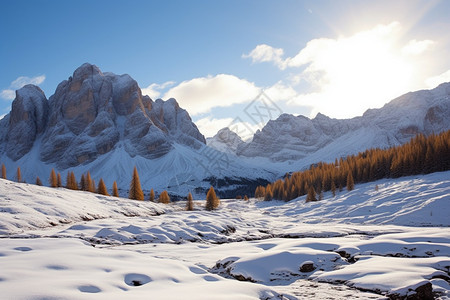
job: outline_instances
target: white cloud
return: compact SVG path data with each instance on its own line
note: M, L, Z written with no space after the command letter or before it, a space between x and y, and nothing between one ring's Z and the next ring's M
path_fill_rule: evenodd
M168 81L161 84L154 83L149 85L148 87L144 88L141 89L143 95L148 95L150 98L155 99L159 98L161 93L161 90L163 90L174 85L176 83L173 81Z
M243 54L242 57L245 58L251 58L253 63L258 62L269 62L271 61L281 68L284 68L283 64L284 64L282 57L284 54L284 50L280 48L274 48L270 46L265 44L260 44L262 45L258 45L248 54Z
M6 100L13 100L15 97L15 91L10 89L5 89L0 92L0 97Z
M216 119L211 116L210 116L197 120L195 123L199 129L200 132L206 137L212 137L221 129L225 127L227 127L232 123L233 119L231 118Z
M176 98L180 105L188 110L191 115L195 115L208 112L215 107L225 107L240 103L244 103L252 100L259 94L259 89L253 83L235 76L226 74L218 74L220 75L196 78L182 82L165 93L163 99Z
M432 77L427 79L425 82L428 88L434 88L436 87L440 84L446 82L450 82L450 70L447 71L437 76Z
M407 44L402 43L404 32L399 22L393 22L386 25L378 25L369 30L359 32L349 36L341 36L337 38L320 38L311 40L295 56L284 58L282 49L276 49L266 45L259 45L245 57L251 57L254 62L273 62L278 68L283 69L291 68L295 72L288 75L294 87L301 84L304 91L295 90L281 82L276 84L273 88L279 87L279 94L285 97L291 96L288 105L310 107L312 108L310 116L314 117L316 113L320 112L332 117L341 118L346 118L360 115L369 108L381 107L386 102L414 88L412 78L419 69L420 60L415 57L425 52L435 43L430 40L410 40ZM295 69L302 67L296 74Z
M39 84L43 83L46 78L46 76L45 75L42 75L34 77L21 76L19 77L11 83L10 87L13 89L19 89L24 86L28 84L41 85Z
M434 42L430 40L426 40L418 41L414 39L409 41L407 45L405 45L402 49L402 53L408 55L418 55L422 53L428 49L434 44Z
M221 129L227 127L232 131L237 134L245 141L253 137L253 134L258 130L262 128L266 124L254 124L240 120L241 119L224 118L218 119L211 116L206 117L198 120L195 123L199 129L200 132L207 137L212 137Z
M39 76L33 77L21 76L16 79L12 82L11 83L8 89L5 89L0 92L0 98L2 98L6 100L13 100L15 97L15 90L19 89L28 84L31 84L38 85L44 82L46 78L45 74Z

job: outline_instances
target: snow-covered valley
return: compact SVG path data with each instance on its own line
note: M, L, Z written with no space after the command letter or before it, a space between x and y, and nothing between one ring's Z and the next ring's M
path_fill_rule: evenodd
M266 202L255 199L248 201L229 199L223 200L218 210L210 212L203 209L204 200L196 200L196 211L184 211L185 203L181 201L168 205L103 196L95 194L43 187L0 180L0 291L5 299L316 299L382 299L417 295L418 299L450 297L450 171L426 175L384 180L357 185L352 192L343 191L334 196L325 192L323 201L306 203L304 196L289 202L274 201Z

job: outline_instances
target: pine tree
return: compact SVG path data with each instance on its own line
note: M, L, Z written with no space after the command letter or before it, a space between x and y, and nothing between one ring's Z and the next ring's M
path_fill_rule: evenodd
M352 172L349 172L347 176L347 182L346 187L348 191L350 191L354 189L354 182L352 174Z
M165 190L162 192L161 193L159 197L159 202L162 203L166 204L170 203L170 198L167 191Z
M214 188L211 186L207 193L206 198L206 209L211 211L212 210L216 209L220 204L220 200L217 197Z
M74 190L78 190L78 185L74 172L71 172L70 176L71 184L71 189Z
M102 178L100 178L97 190L97 193L103 195L110 196L108 192L105 184Z
M133 173L132 180L130 184L129 197L129 199L140 200L144 200L144 195L142 190L138 173L136 167L134 167Z
M271 185L270 184L268 185L267 186L265 190L264 201L269 201L273 200L273 194Z
M316 194L315 190L313 186L310 186L308 189L308 193L306 198L306 202L317 201Z
M6 172L6 168L4 164L2 164L2 177L3 179L7 179Z
M22 178L21 171L20 167L17 168L17 173L16 178L17 176L17 182L22 182Z
M36 185L41 186L42 186L42 182L40 178L39 177L38 175L36 178Z
M62 182L60 173L58 171L57 176L57 187L62 187Z
M155 194L153 188L150 190L149 199L149 201L154 202L155 198Z
M96 184L94 179L92 179L91 182L90 189L89 187L89 192L96 193Z
M192 211L194 210L194 206L192 194L191 195L190 191L187 197L186 211L187 210L188 211Z
M113 189L112 187L113 191L113 196L115 197L119 197L119 194L117 184L115 180L113 183Z
M86 179L84 174L81 175L80 184L80 190L85 191L87 191Z
M58 187L57 180L57 176L54 169L52 168L49 180L50 186L54 188Z
M336 186L333 180L331 183L331 190L333 197L336 196Z

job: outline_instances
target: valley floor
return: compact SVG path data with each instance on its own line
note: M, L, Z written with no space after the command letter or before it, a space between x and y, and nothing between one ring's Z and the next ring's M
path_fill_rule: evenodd
M342 191L335 197L325 193L323 202L305 203L303 197L286 203L278 201L264 202L253 199L247 202L240 200L223 200L219 210L211 212L203 211L203 201L196 201L196 210L191 212L183 211L184 202L167 205L107 197L89 193L46 188L0 180L0 294L7 299L311 299L381 299L416 295L420 300L431 296L447 300L450 296L450 172L403 178L359 185L352 192Z

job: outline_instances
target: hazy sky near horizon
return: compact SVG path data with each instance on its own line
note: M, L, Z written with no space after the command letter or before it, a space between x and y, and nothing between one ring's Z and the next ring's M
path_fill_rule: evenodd
M319 112L334 118L346 118L361 115L367 108L377 108L396 97L410 91L435 87L440 83L450 81L450 1L418 0L385 0L295 1L291 0L275 1L141 1L111 1L1 0L0 5L0 116L9 113L16 89L28 83L39 84L48 98L53 94L58 84L69 77L77 67L86 62L97 65L102 71L130 75L152 99L174 97L189 113L205 136L211 136L219 129L237 121L245 123L252 131L262 125L244 113L249 106L257 106L263 90L266 101L278 109L272 116L283 112L314 117Z

